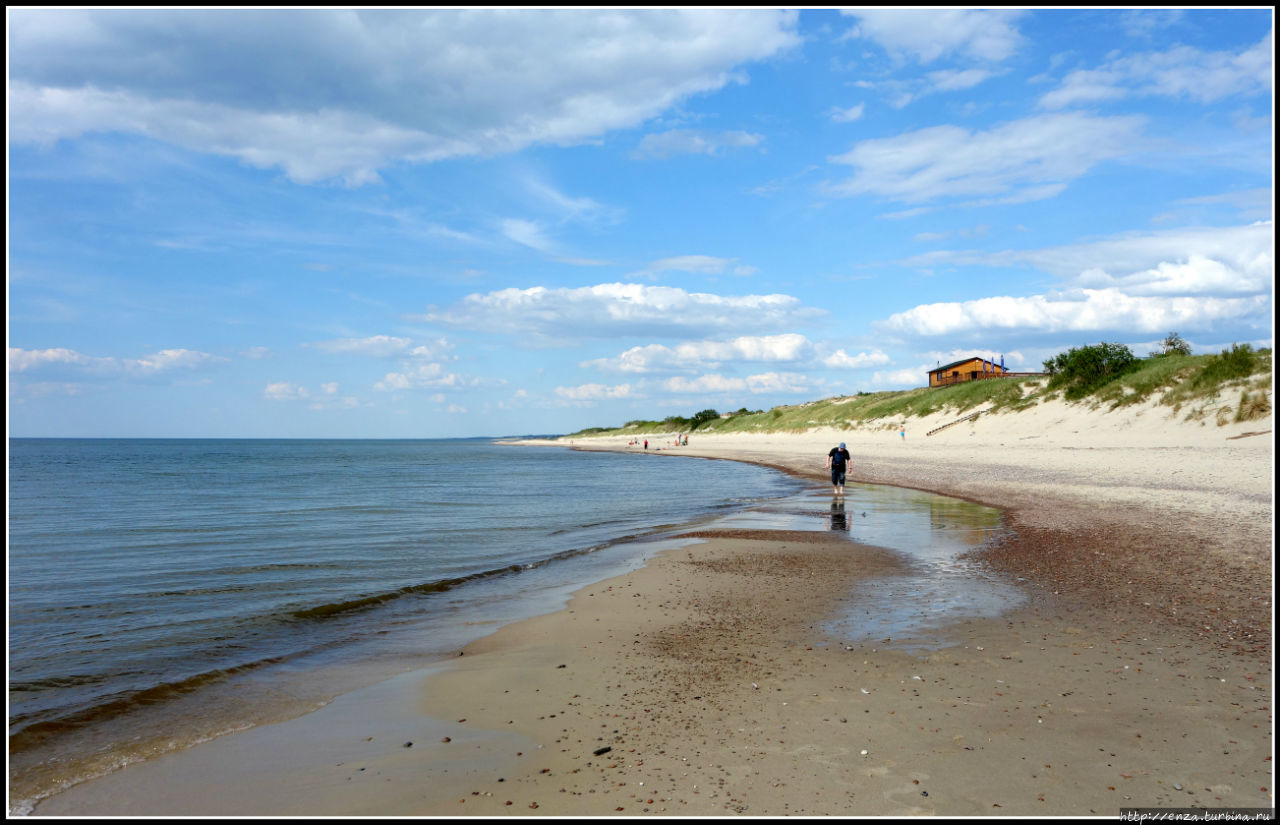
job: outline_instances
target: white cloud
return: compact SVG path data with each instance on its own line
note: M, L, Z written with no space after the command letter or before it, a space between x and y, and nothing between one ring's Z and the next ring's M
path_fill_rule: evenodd
M476 379L449 372L440 363L409 364L402 372L389 373L381 380L375 384L375 389L382 391L390 391L429 388L459 388L477 386Z
M501 230L504 236L517 243L541 252L553 252L556 248L555 243L545 236L545 228L540 222L524 219L513 218L501 220Z
M813 344L803 335L791 333L771 336L742 336L726 341L705 340L682 343L672 347L656 344L633 347L615 358L598 359L582 362L580 366L637 373L674 372L697 372L707 369L715 369L727 364L766 363L789 364L799 367L818 367L856 369L887 362L887 357L879 351L851 356L841 349L830 352L826 347Z
M634 388L629 384L623 384L611 386L595 383L590 383L573 387L557 386L554 391L558 396L573 401L591 401L635 397Z
M19 372L59 369L70 369L84 374L114 377L148 378L178 371L191 371L226 362L226 358L202 352L180 348L168 349L138 358L105 357L89 356L70 349L56 348L41 350L25 350L18 348L8 348L9 370Z
M661 382L661 388L670 393L737 392L747 390L748 384L746 380L741 378L732 378L717 374L705 374L692 378L678 376L667 379Z
M1091 242L1038 249L987 253L948 251L917 256L902 262L907 265L928 266L944 265L1017 266L1030 265L1060 278L1068 287L1117 287L1136 295L1204 295L1237 296L1271 292L1274 280L1274 225L1268 220L1244 226L1176 229L1158 232L1128 234Z
M788 372L769 372L740 378L730 377L714 373L697 376L692 378L677 376L662 381L660 385L665 392L676 394L732 393L745 391L755 394L778 392L803 392L812 389L815 385L808 377L800 373Z
M276 401L290 401L305 400L311 397L305 387L284 382L274 382L267 385L263 393L266 399Z
M812 346L806 337L798 334L784 334L773 336L743 336L727 341L708 341L686 342L672 347L656 344L633 347L614 359L599 359L583 362L582 366L594 367L640 373L678 371L695 371L729 362L792 362L811 356Z
M875 372L872 377L870 383L875 386L890 388L903 388L927 385L927 375L932 366L921 366L885 372Z
M413 344L410 338L377 335L363 338L355 338L337 339L315 343L310 346L327 352L338 353L346 353L376 357L384 357L401 355Z
M8 351L8 363L10 371L23 372L32 369L58 365L89 366L111 361L112 359L90 357L66 348L53 348L41 350L26 350L10 347Z
M939 92L955 91L968 89L976 86L993 76L994 72L978 69L966 69L964 70L944 70L932 72L927 75L932 85L931 90Z
M430 312L410 319L455 326L530 335L553 340L568 337L612 337L622 335L672 335L703 334L727 330L757 333L826 315L825 311L803 307L796 297L780 294L732 296L688 292L679 288L616 283L575 288L510 288L484 294L469 295L451 309Z
M849 152L828 159L856 168L852 179L829 187L835 195L876 195L900 202L919 203L948 198L995 196L1005 203L1049 197L1102 162L1134 152L1139 148L1142 117L1099 117L1075 112L1036 116L1000 125L981 133L950 125L931 127L890 138L871 139L855 145Z
M307 345L325 352L383 358L388 357L406 357L425 360L437 360L450 358L454 346L444 337L415 346L411 338L382 335L360 338L335 339Z
M944 56L957 55L984 61L1001 61L1013 55L1021 45L1023 39L1013 24L1024 12L941 9L913 10L861 10L840 12L857 19L857 27L851 34L875 41L892 54L902 57L910 57L922 63L929 63Z
M786 372L770 372L756 375L748 376L747 383L752 393L784 392L793 393L808 392L818 385L808 376L800 373Z
M729 259L706 255L685 255L665 258L654 261L639 271L631 274L635 276L645 276L654 277L669 272L684 272L694 274L721 274L733 263L733 259Z
M859 104L844 109L836 108L832 109L829 114L832 121L841 123L858 121L862 116L866 105L860 102Z
M1240 277L1243 273L1220 261L1193 253L1187 260L1175 262L1163 261L1152 268L1117 277L1099 269L1086 270L1076 280L1083 286L1121 289L1127 294L1141 296L1257 293L1267 287L1262 281ZM1255 273L1263 278L1264 273Z
M1270 329L1274 283L1274 228L1270 221L1238 227L1192 228L1121 236L1087 243L1041 249L984 253L950 251L917 256L909 262L915 265L1030 266L1059 277L1064 288L1045 295L1001 296L918 306L894 315L878 325L884 331L918 336L1081 332L1129 335L1234 328L1237 334L1251 335L1251 329Z
M612 130L634 127L693 96L745 80L740 67L799 45L795 11L685 9L681 10L439 10L243 9L231 14L221 10L26 10L9 14L10 138L12 142L52 141L106 130L140 134L192 150L233 156L257 168L279 167L297 183L339 179L352 186L377 181L378 170L395 161L421 162L511 152L535 144L567 145L595 139Z
M1267 94L1272 90L1272 32L1268 33L1259 43L1238 53L1224 51L1208 52L1189 46L1177 46L1165 52L1149 52L1115 59L1096 69L1082 69L1069 73L1058 88L1044 95L1040 101L1041 107L1055 109L1134 96L1159 96L1191 99L1205 104L1236 95Z
M228 360L209 354L180 348L163 350L154 354L137 359L124 359L120 361L126 370L136 371L145 374L152 374L174 370L182 370L198 368L213 363Z
M958 302L927 304L891 316L880 325L889 331L924 336L951 335L979 330L1050 333L1122 330L1150 333L1173 329L1207 329L1215 322L1255 316L1267 307L1267 296L1221 299L1197 297L1148 297L1127 295L1116 289L1082 289L1060 294L1022 297L1001 296Z
M822 366L833 368L858 369L888 363L890 359L885 353L878 351L867 353L861 353L851 356L842 349L839 349L822 359Z
M759 145L763 139L760 135L739 131L712 132L697 130L672 130L667 132L648 134L642 139L632 156L641 159L665 159L673 156L689 154L718 155L726 148L751 148Z

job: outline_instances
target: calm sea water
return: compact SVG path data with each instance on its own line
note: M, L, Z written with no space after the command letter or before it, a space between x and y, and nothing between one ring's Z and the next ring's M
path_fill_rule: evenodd
M428 662L507 621L551 609L574 588L641 563L644 540L663 528L792 494L803 485L773 470L736 463L685 460L677 467L666 457L499 445L488 441L94 440L12 439L9 443L9 703L11 810L19 810L59 788L142 758L243 727L302 713L361 681Z

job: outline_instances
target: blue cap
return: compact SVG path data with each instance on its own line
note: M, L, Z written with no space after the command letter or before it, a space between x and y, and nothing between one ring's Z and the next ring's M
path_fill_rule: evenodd
M846 446L844 442L841 442L839 445L840 448L845 448L845 446Z

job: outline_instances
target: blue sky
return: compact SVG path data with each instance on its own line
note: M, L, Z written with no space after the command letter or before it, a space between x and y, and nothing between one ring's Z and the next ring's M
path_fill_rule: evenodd
M1273 302L1273 14L1262 10L652 10L648 11L8 10L8 407L10 436L435 438L567 431L705 410L758 409L845 394L923 386L930 367L970 355L1003 356L1010 369L1038 370L1044 359L1075 345L1119 341L1144 356L1173 331L1204 353L1242 342L1271 347Z

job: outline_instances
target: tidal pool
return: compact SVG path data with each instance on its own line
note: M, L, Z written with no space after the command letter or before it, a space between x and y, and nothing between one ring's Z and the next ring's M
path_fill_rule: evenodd
M948 628L965 619L992 618L1026 603L1026 595L1016 586L993 575L974 562L959 557L984 546L1006 531L1000 510L953 498L885 485L850 484L840 499L823 490L801 493L714 521L716 528L795 530L830 530L846 533L850 540L900 553L906 565L903 573L863 581L854 587L840 612L824 628L834 636L851 643L871 642L922 654L948 645Z

